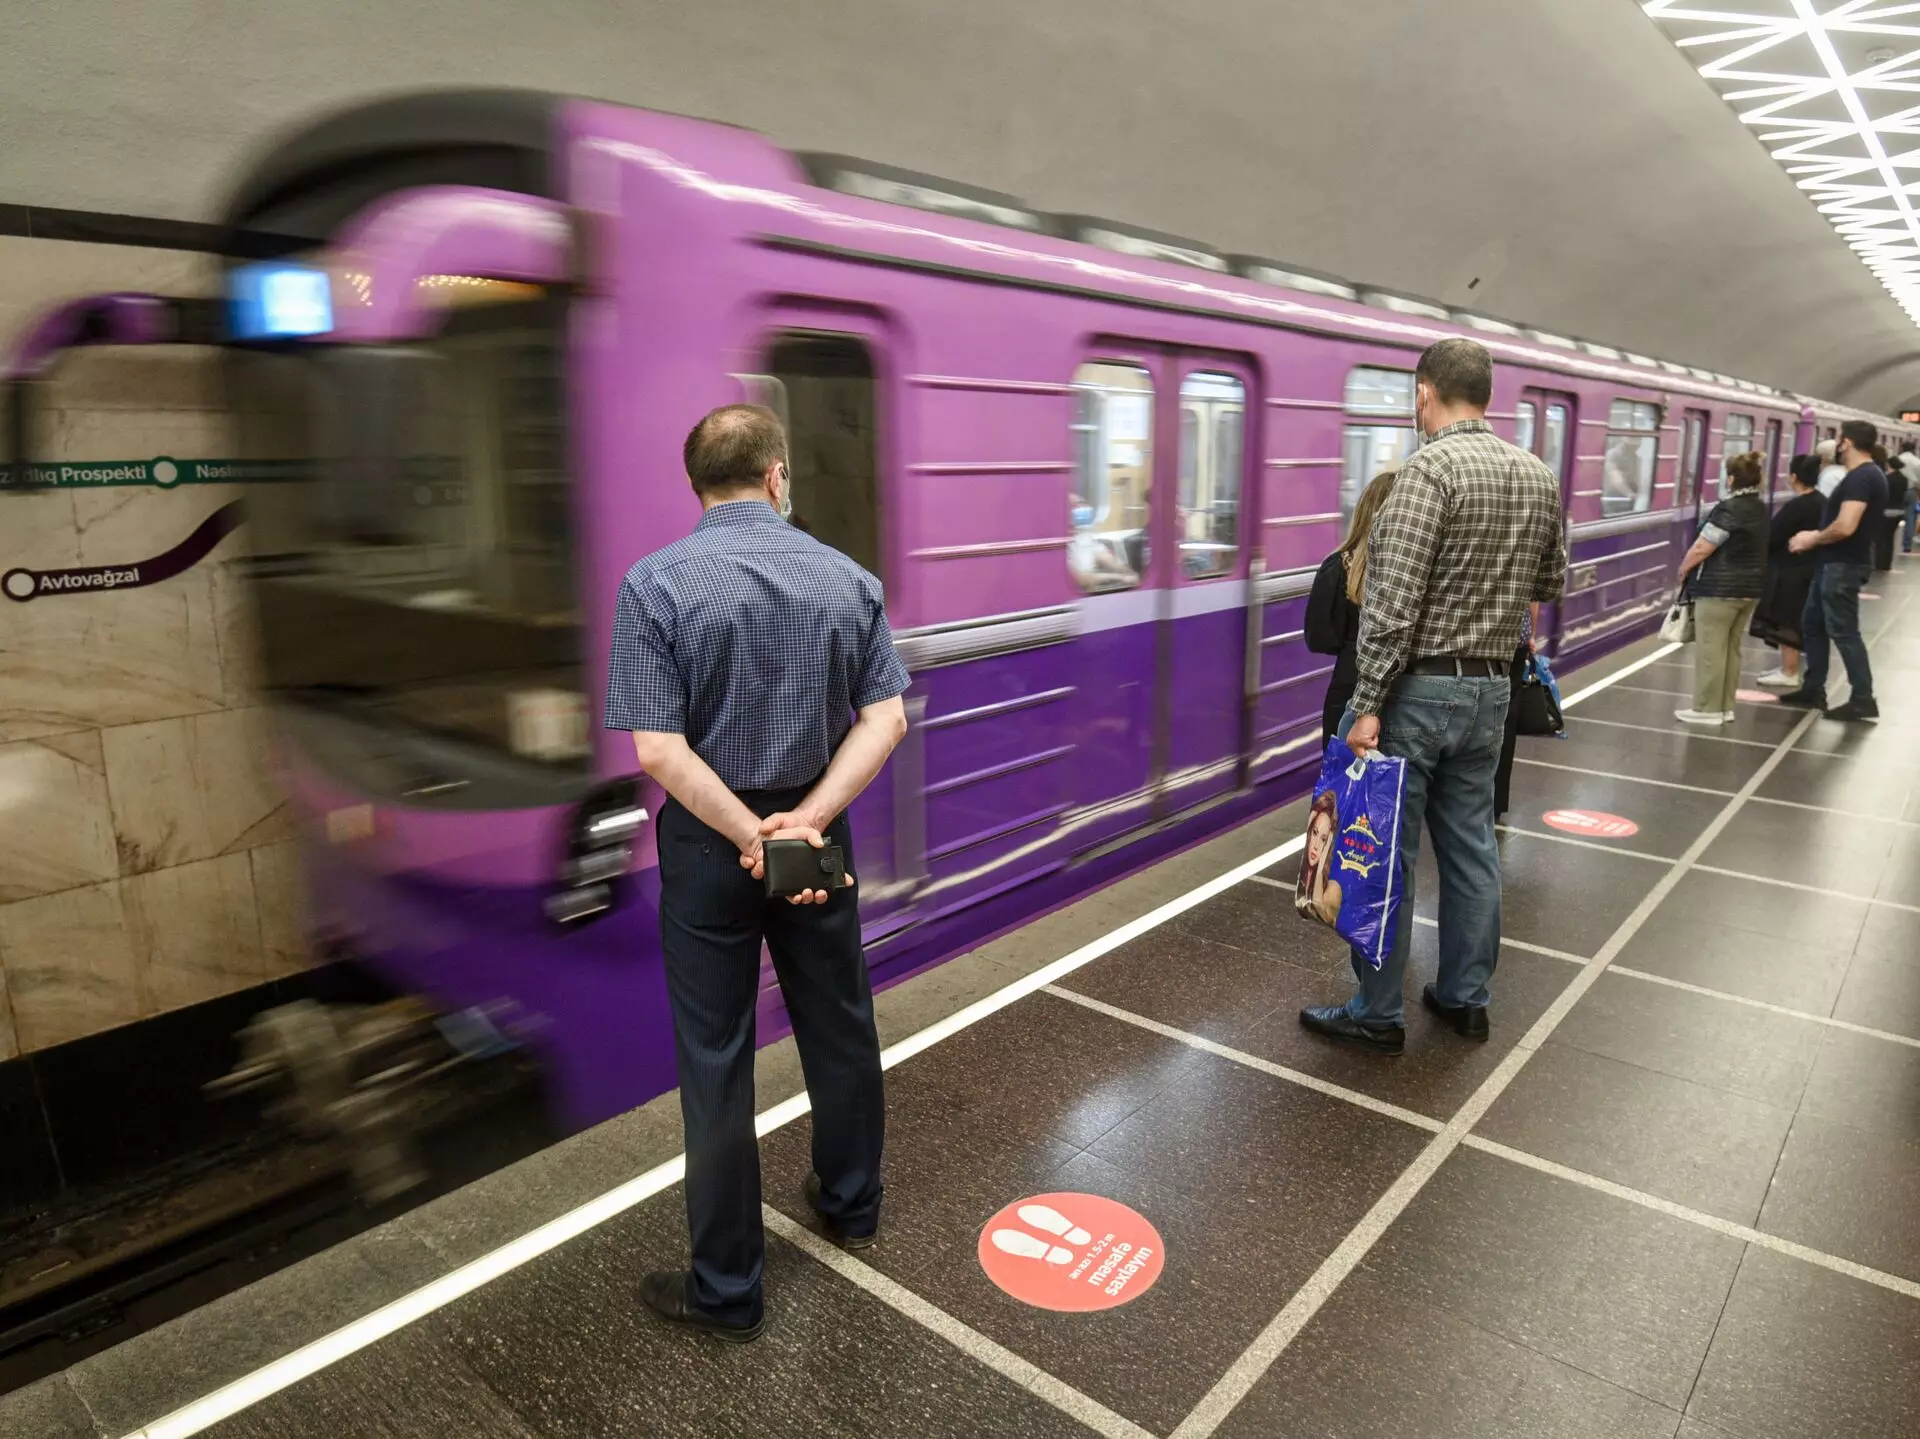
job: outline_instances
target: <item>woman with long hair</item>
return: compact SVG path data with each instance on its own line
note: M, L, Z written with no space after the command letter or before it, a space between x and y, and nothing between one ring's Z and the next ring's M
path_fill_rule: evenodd
M1796 455L1789 468L1793 494L1772 516L1769 530L1766 573L1761 600L1749 629L1750 635L1778 648L1780 664L1757 677L1756 684L1770 689L1793 690L1800 685L1801 615L1817 569L1817 555L1792 553L1789 543L1796 532L1822 529L1824 501L1818 490L1820 460L1813 454Z
M1714 506L1681 564L1678 576L1683 584L1698 569L1692 584L1696 635L1694 699L1692 707L1675 711L1679 721L1696 725L1722 725L1732 722L1741 664L1741 646L1763 590L1769 526L1767 506L1760 496L1765 460L1759 452L1747 452L1727 460L1727 496Z
M1305 616L1305 639L1310 652L1337 656L1323 704L1322 747L1338 732L1339 722L1357 684L1357 649L1370 534L1378 515L1392 491L1397 465L1382 471L1371 480L1356 505L1348 534L1342 545L1325 559L1315 576Z
M1335 796L1330 789L1316 796L1310 813L1306 841L1296 887L1296 911L1331 926L1339 915L1343 896L1341 886L1332 877L1335 842L1340 823Z

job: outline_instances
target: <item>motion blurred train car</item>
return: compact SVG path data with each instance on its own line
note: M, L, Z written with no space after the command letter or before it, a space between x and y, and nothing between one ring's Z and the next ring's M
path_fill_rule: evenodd
M839 157L796 155L726 125L526 92L460 92L372 103L312 124L251 166L225 220L256 237L286 237L280 257L232 263L226 339L239 454L251 465L298 467L303 480L257 487L250 583L324 941L478 1034L530 1047L548 1068L568 1124L591 1124L672 1086L673 1050L659 955L653 789L638 773L629 737L598 727L616 587L635 558L686 533L698 510L677 458L685 431L710 406L747 399L775 406L791 431L796 522L880 575L912 683L909 737L852 815L870 961L877 982L898 979L1302 792L1315 766L1324 664L1302 645L1304 596L1371 474L1412 451L1412 369L1420 349L1443 335L1473 334L1497 359L1494 425L1560 474L1574 553L1568 593L1546 625L1563 667L1647 635L1727 455L1760 448L1776 485L1788 459L1851 413L1760 386L1096 219L1042 214L1014 198ZM140 302L129 299L35 343L140 341ZM769 969L759 1038L783 1028Z

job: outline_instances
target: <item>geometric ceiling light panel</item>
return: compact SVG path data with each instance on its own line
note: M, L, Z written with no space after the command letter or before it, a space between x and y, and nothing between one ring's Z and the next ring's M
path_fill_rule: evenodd
M1920 4L1877 0L1648 0L1642 6L1733 108L1914 320L1920 324L1920 85Z

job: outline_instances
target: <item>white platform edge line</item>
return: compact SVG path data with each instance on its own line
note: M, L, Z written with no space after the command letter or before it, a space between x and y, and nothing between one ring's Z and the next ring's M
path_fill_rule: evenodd
M684 1177L684 1153L503 1246L127 1434L124 1439L186 1439L368 1346L661 1192ZM889 1068L1190 909L1305 847L1302 835L1216 877L883 1051L882 1066ZM756 1117L756 1134L762 1137L808 1112L810 1105L804 1091L774 1105ZM1669 644L1580 690L1562 702L1567 708L1680 648Z
M891 1278L809 1230L772 1206L763 1205L763 1219L767 1229L893 1310L946 1341L956 1349L1109 1439L1156 1439L1151 1433L997 1343Z

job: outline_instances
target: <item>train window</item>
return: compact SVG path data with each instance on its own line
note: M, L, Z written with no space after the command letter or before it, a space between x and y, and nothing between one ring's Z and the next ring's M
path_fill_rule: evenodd
M1688 411L1684 423L1681 454L1679 464L1676 503L1683 508L1693 505L1697 494L1704 449L1706 418L1703 412Z
M1100 361L1081 365L1074 374L1075 491L1071 497L1072 534L1068 548L1068 566L1083 592L1096 593L1137 588L1151 561L1148 527L1152 470L1153 382L1147 371L1137 365Z
M749 394L779 413L788 430L794 524L883 579L880 540L878 465L874 366L865 341L849 335L788 331L776 337L769 350L766 375L747 377Z
M1754 450L1755 419L1749 415L1730 414L1727 419L1723 435L1722 460L1722 479L1726 473L1726 462L1735 456Z
M1564 479L1569 428L1569 407L1561 403L1549 403L1546 410L1543 453L1543 459L1557 478Z
M1772 419L1767 422L1766 435L1766 471L1765 490L1770 494L1778 478L1783 440L1783 427L1780 419Z
M1660 408L1655 404L1616 399L1610 404L1601 496L1603 517L1646 511L1651 503L1658 444Z
M1516 406L1516 420L1515 443L1519 448L1531 451L1535 448L1537 416L1535 404L1530 401L1521 401Z
M1181 389L1181 440L1178 532L1181 572L1188 579L1212 578L1231 573L1236 566L1245 392L1240 380L1230 375L1208 372L1187 374Z
M1365 415L1388 415L1412 419L1414 410L1414 376L1412 372L1360 366L1349 373L1345 387L1345 408L1349 413Z
M1344 464L1340 498L1343 535L1347 529L1361 493L1372 478L1390 465L1404 462L1415 450L1413 372L1360 366L1349 373L1345 385L1344 406L1350 415L1392 417L1405 421L1400 425L1372 424L1348 424L1344 436Z

